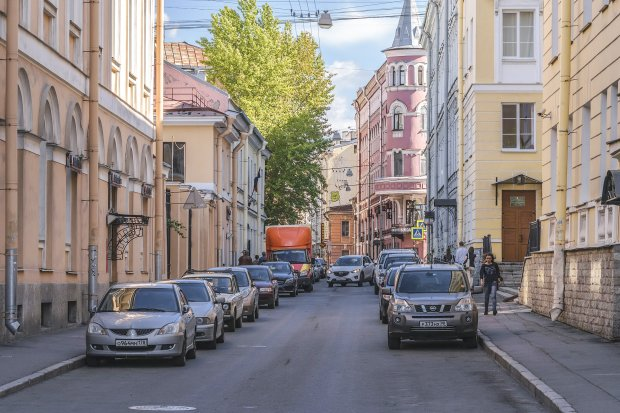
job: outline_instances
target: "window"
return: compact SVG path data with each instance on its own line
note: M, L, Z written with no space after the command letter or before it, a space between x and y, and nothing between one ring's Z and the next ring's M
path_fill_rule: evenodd
M19 22L23 27L28 28L29 18L30 15L29 10L29 0L20 0L20 20Z
M424 68L421 66L419 66L417 70L417 81L418 85L423 85L424 83Z
M399 131L403 130L403 115L402 111L403 110L398 107L397 106L394 110L393 115L393 130L395 131Z
M392 67L392 80L391 84L392 86L396 86L397 76L396 72L396 68L394 67Z
M69 48L68 52L70 61L77 66L81 66L81 31L78 27L71 23L69 34Z
M599 175L601 182L604 178L606 173L607 167L607 100L607 90L605 90L601 93L600 106L600 128L601 132L600 141L599 151L600 155L599 168Z
M426 176L427 174L427 166L426 157L425 155L421 155L419 158L420 162L420 176Z
M583 20L582 24L583 24L582 28L586 28L587 27L591 24L592 18L592 0L583 0Z
M426 107L422 107L420 110L420 120L421 118L420 125L420 130L422 131L426 131L427 129L427 109Z
M502 104L502 149L534 150L534 121L533 117L534 103L522 103L518 104Z
M508 58L534 58L534 11L522 11L520 12L503 12L503 57Z
M596 241L599 243L611 243L615 242L615 211L616 207L612 206L602 206L597 209L596 222L597 229L596 234Z
M552 26L551 37L551 52L552 58L558 57L559 31L559 0L552 0L551 21Z
M399 66L399 85L405 85L406 83L406 75L404 66L400 65L402 66Z
M555 210L556 203L557 179L557 127L552 127L550 134L550 149L551 153L550 162L550 177L551 191L550 196L551 206L552 210Z
M591 119L590 104L585 104L582 109L582 120L581 143L581 164L580 171L581 173L580 202L586 202L589 200L590 174L590 134L591 136L590 127Z
M172 174L168 180L178 182L184 182L185 178L185 142L164 142L164 162L171 166Z
M403 156L402 152L393 152L393 160L394 176L403 176Z
M583 245L587 243L587 233L588 229L587 226L587 211L580 211L578 217L578 243L579 245Z
M350 236L349 227L349 221L342 221L341 224L341 233L342 237L348 237Z
M43 20L43 39L45 43L54 48L56 47L56 26L57 8L53 4L48 1L44 1Z

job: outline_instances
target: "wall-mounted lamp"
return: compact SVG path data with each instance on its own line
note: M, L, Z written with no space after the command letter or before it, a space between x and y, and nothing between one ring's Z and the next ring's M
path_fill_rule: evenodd
M328 29L332 27L333 23L332 24L332 19L330 15L326 9L320 16L318 22L319 27L323 29Z
M542 111L537 113L538 116L542 118L549 118L551 117L551 113L547 113L545 108Z

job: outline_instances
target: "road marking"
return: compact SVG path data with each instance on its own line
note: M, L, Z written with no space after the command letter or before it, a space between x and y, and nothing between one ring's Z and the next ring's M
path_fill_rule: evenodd
M263 345L237 345L238 348L267 348L267 346Z
M145 405L143 406L130 406L129 408L130 410L147 411L192 411L197 409L195 407L183 406L178 406L156 405Z

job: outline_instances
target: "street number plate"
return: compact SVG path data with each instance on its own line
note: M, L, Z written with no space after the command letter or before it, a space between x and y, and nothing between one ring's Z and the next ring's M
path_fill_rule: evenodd
M117 348L118 347L147 347L148 345L148 340L146 339L116 339L115 343Z
M447 327L447 321L420 321L420 327Z

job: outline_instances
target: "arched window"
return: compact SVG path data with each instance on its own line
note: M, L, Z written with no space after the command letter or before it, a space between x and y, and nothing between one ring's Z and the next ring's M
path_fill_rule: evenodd
M391 84L392 86L396 86L397 79L396 68L394 67L392 67Z
M424 71L423 66L419 66L417 71L418 83L419 85L423 85L425 83L424 80Z
M399 65L399 85L405 85L406 83L406 76L405 67L401 65L400 67Z
M399 131L403 130L403 116L402 109L398 107L397 106L394 110L393 115L393 130L395 131Z

